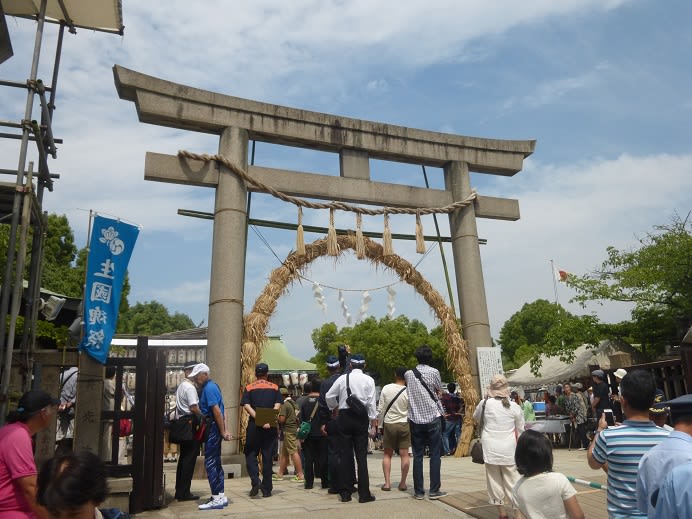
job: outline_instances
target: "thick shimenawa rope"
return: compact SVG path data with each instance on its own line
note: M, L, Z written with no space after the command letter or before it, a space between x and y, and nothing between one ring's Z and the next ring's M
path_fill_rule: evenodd
M451 213L456 210L470 205L478 197L478 193L474 190L464 199L442 207L430 208L390 207L384 207L380 209L372 209L340 202L320 203L313 202L297 197L287 195L250 177L245 171L223 156L218 154L213 155L205 154L198 154L183 150L178 151L178 157L207 162L218 162L222 164L238 176L261 192L268 193L275 197L298 206L313 209L326 209L347 211L372 216L386 214L405 214L422 215Z

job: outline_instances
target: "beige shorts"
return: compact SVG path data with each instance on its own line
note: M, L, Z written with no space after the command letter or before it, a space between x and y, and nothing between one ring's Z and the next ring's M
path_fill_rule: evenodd
M281 454L289 456L298 451L298 442L296 437L296 433L290 433L284 430L284 436L281 450Z
M403 449L408 449L411 445L410 428L408 422L400 422L398 423L385 423L383 430L383 449L392 449L396 451Z

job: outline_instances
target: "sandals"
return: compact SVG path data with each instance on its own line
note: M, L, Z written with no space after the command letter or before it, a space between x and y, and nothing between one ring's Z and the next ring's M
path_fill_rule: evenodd
M391 491L391 487L388 487L383 484L384 485L381 485L380 489L383 491Z
M400 491L406 492L408 490L406 485L399 485L398 488L399 492Z

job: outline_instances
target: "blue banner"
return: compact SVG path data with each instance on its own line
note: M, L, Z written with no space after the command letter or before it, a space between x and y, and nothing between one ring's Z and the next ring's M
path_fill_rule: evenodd
M105 364L109 351L112 338L116 328L122 288L127 268L139 231L138 227L115 220L96 215L94 219L90 241L84 299L84 336L78 348L84 351L100 363Z

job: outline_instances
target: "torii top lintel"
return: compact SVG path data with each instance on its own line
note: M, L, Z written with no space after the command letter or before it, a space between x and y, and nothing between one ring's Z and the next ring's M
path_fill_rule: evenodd
M228 126L246 129L250 138L258 141L335 152L351 150L367 153L371 158L441 167L454 160L468 163L470 171L508 176L514 175L522 169L523 159L534 152L535 140L505 140L478 138L422 130L332 115L259 102L198 89L153 77L116 65L113 69L116 87L120 98L135 102L140 122L220 135Z

